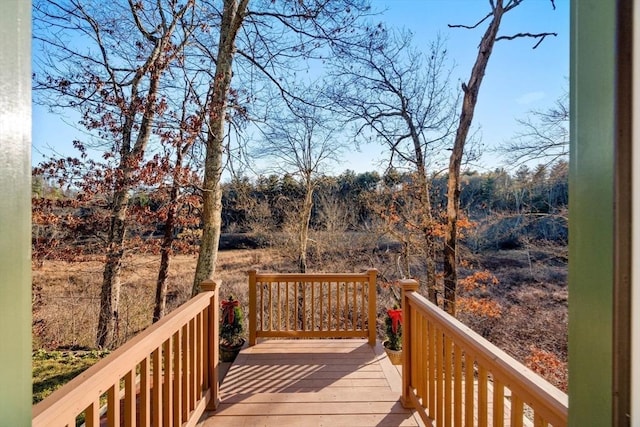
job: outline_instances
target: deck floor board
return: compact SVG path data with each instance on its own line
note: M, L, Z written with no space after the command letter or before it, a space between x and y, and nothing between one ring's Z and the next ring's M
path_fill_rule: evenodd
M268 340L243 350L229 370L221 386L221 403L217 411L205 413L199 425L203 427L224 426L276 426L280 427L293 426L417 426L422 425L412 411L404 408L399 402L401 382L399 371L389 361L379 345L372 348L366 340Z

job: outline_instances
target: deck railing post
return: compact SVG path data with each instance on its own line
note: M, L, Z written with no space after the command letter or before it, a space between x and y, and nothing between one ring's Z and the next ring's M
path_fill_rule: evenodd
M411 325L413 314L408 299L410 294L417 291L419 286L418 281L411 279L404 279L399 281L402 292L402 312L403 316L402 329L403 368L402 369L402 391L401 402L404 408L411 408L414 406L411 401L410 397L411 389L412 363L411 357L412 349L411 333L412 325ZM417 350L422 352L422 349Z
M377 307L376 309L377 295L376 283L377 277L377 269L367 269L368 279L368 344L375 347L376 341Z
M218 407L219 401L219 295L220 281L204 280L201 284L200 288L201 292L213 292L208 310L209 316L207 320L209 334L206 338L208 349L208 359L203 362L207 364L207 370L210 389L210 399L206 409L209 410L214 410Z
M248 272L249 276L249 314L248 318L249 328L249 346L252 346L256 344L257 316L257 297L256 280L257 270L253 269Z

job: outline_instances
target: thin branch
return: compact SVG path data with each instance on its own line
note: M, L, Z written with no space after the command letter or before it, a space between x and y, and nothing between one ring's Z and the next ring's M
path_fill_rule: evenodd
M517 38L522 38L526 37L539 39L537 43L533 47L532 49L536 49L542 42L547 36L552 36L556 37L558 34L554 32L546 32L544 33L535 33L537 34L529 33L519 33L509 36L500 36L495 39L495 41L506 40L513 40Z
M481 20L480 20L473 25L455 24L448 24L449 29L450 28L457 28L474 29L476 28L493 15L493 11L484 16Z

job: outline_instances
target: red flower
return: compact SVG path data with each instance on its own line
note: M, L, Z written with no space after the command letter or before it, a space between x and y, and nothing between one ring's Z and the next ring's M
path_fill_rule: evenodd
M398 332L397 331L398 325L402 323L402 309L389 309L388 308L387 313L389 317L392 321L392 330L394 334Z
M229 299L231 300L223 300L221 303L223 310L223 318L226 317L228 322L228 324L233 324L234 320L235 307L239 306L239 301L237 300L233 300Z

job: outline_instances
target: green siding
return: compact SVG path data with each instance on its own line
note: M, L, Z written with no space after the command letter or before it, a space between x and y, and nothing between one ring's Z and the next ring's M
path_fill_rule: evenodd
M569 402L571 426L604 426L612 424L612 326L614 201L614 145L615 1L579 0L571 3L572 34L571 57L571 145L569 258Z
M31 73L30 42L31 2L27 0L3 0L0 16L0 98L0 380L0 426L27 426L31 424L31 248L30 170L31 130Z

